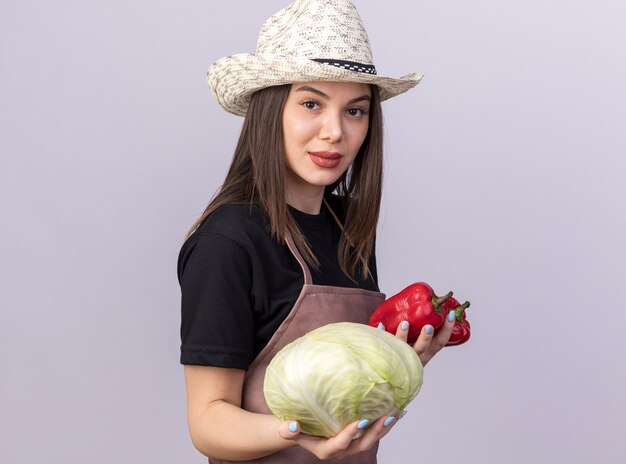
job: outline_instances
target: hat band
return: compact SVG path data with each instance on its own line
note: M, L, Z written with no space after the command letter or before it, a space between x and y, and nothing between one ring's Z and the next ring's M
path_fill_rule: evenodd
M331 59L314 59L311 61L315 61L327 65L333 66L352 71L374 75L378 74L374 65L369 65L350 61Z

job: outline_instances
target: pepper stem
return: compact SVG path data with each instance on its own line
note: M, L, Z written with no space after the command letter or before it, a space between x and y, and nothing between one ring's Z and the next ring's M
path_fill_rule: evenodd
M445 295L440 297L436 297L436 295L433 295L432 302L436 309L438 309L441 305L442 304L450 298L451 298L453 294L452 290Z
M458 313L456 314L461 314L470 306L470 302L468 301L466 301L466 302L459 306L455 308L455 311Z
M451 311L455 311L456 320L460 322L464 322L463 315L466 309L470 306L470 303L471 302L467 301L461 305L458 306Z

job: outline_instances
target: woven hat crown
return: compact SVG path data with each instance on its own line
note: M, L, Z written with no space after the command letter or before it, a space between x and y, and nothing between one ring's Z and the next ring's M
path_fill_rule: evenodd
M373 61L369 40L357 10L349 0L297 0L268 19L263 25L259 34L256 51L256 55L275 56L289 56L312 59L334 59L372 65Z
M297 0L269 18L262 26L259 35L255 54L241 53L221 58L210 67L207 76L210 89L219 103L226 111L241 116L245 115L252 95L256 92L267 87L304 82L319 81L350 82L377 85L381 102L405 92L418 84L422 77L422 73L413 73L397 78L379 76L374 66L368 37L356 8L349 0Z

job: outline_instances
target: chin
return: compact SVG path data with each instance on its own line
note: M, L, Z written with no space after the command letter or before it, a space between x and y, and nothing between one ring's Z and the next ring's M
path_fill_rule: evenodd
M335 174L331 175L327 174L327 175L316 176L305 180L312 185L325 187L330 185L336 182L339 178L341 174Z

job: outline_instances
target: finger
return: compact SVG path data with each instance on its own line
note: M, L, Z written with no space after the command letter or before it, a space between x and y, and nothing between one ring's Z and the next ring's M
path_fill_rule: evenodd
M442 326L438 329L433 340L431 344L431 350L435 350L435 353L441 349L446 345L450 338L453 328L455 324L455 315L454 311L450 311L447 316L446 320Z
M360 440L366 442L366 449L369 449L375 442L379 440L389 432L397 422L396 416L382 416L376 421L372 425L368 430L366 434Z
M369 450L372 446L386 435L393 427L397 422L395 416L383 416L373 423L367 430L358 440L354 440L351 445L355 447L355 450L362 451Z
M418 353L423 366L425 366L448 342L455 323L455 316L454 312L450 312L447 317L443 325L438 329L436 334L430 343L428 349L420 354Z
M395 336L406 342L407 340L409 328L409 322L407 321L402 321L398 326Z
M434 329L432 325L426 324L422 329L416 341L413 346L414 349L420 358L421 360L421 356L426 353L429 348L434 335Z
M339 434L329 440L329 443L338 450L345 450L350 446L355 438L365 435L370 424L369 420L365 419L363 420L357 421L344 428Z
M328 439L324 439L304 434L297 438L298 444L312 452L320 459L327 459L340 456L351 446L355 437L359 434L369 425L369 421L362 420L351 423L343 429L335 436Z
M393 416L383 416L370 426L368 420L363 420L355 422L347 426L334 437L328 439L302 434L295 438L297 443L314 454L319 458L324 460L343 456L370 449L373 445L390 431L393 426L397 423L397 419Z
M293 439L298 436L300 432L300 428L298 422L294 421L283 421L279 427L279 434L282 438L287 439Z

